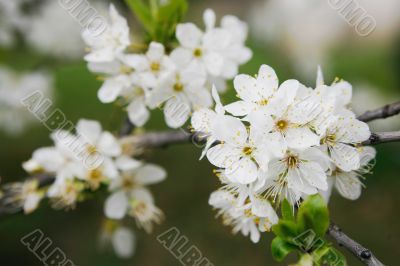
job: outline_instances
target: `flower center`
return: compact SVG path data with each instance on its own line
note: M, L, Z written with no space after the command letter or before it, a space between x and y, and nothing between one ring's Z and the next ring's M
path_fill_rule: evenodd
M250 156L252 154L253 150L251 147L244 147L243 150L243 154L247 155L245 156Z
M155 72L158 72L160 69L160 64L157 62L152 62L150 66L150 69Z
M334 134L328 134L325 138L321 139L321 144L326 144L331 145L335 144L337 136Z
M200 48L196 48L193 52L193 55L196 57L201 57L203 53L201 49Z
M263 99L259 101L258 104L264 106L268 104L268 99Z
M87 152L90 154L95 153L97 152L97 148L93 145L89 145L87 148Z
M129 67L125 65L122 65L120 68L120 72L123 74L129 74L133 72L133 68Z
M89 179L94 180L99 180L102 176L102 174L100 170L96 169L92 170L91 170L89 174Z
M299 156L292 155L288 155L290 156L286 157L285 162L288 168L297 168L299 164L300 160L298 157Z
M276 122L276 126L279 131L284 131L286 130L288 126L288 122L285 120L280 120Z
M179 82L178 82L174 84L173 89L174 91L178 92L182 92L184 88L183 84Z

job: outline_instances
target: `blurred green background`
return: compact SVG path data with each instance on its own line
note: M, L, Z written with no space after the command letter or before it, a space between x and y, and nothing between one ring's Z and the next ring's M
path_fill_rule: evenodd
M181 265L156 239L157 235L175 226L215 265L279 265L272 260L269 249L272 234L264 234L259 244L252 244L249 239L239 234L235 236L219 220L207 202L210 193L220 186L213 173L211 165L205 160L199 161L200 149L192 145L182 145L149 151L144 156L149 161L162 165L169 172L166 181L151 187L157 204L166 213L166 220L150 236L141 230L135 230L137 237L137 248L135 256L128 260L118 259L110 249L100 250L98 238L103 217L103 196L80 204L75 210L66 212L53 210L46 204L29 216L18 214L0 218L0 265L43 265L40 261L21 244L20 238L37 228L41 229L76 265L164 265ZM331 217L344 231L369 248L387 265L397 265L400 252L400 203L399 188L400 144L384 144L377 147L378 153L373 174L368 176L365 182L367 188L359 200L353 202L344 199L335 194L330 201ZM377 42L374 38L374 33L367 37L359 37L347 23L346 35L337 43L324 52L326 56L323 65L328 83L338 76L353 83L355 92L363 93L364 88L368 87L368 93L360 101L354 100L354 108L360 112L379 106L379 100L393 102L400 99L400 42L399 25L386 37L379 35ZM106 129L116 133L123 120L123 113L115 106L98 102L96 94L100 84L86 68L86 64L81 60L62 60L38 54L26 45L18 45L0 50L0 63L19 71L26 71L46 67L55 73L55 105L65 113L68 119L74 122L81 118L100 120ZM48 130L40 124L33 124L23 134L11 136L0 131L0 173L2 184L22 179L26 176L20 164L29 158L33 150L51 144ZM248 44L254 51L253 59L241 68L242 73L255 74L262 63L266 63L274 67L282 81L287 78L299 78L307 85L314 86L316 72L306 73L294 63L293 54L282 45L280 37L270 41L264 41L269 36L256 36L250 23L250 36ZM255 14L251 12L259 5L263 5L264 1L215 0L211 1L191 1L185 21L193 21L201 25L202 13L207 6L215 9L219 17L225 14L234 14L247 21L253 21ZM400 116L373 125L376 131L400 129ZM158 110L153 113L147 128L160 130L165 129L162 113ZM222 98L225 104L233 99L235 94L231 87ZM350 265L363 265L345 251ZM279 34L287 25L278 25L275 30ZM133 17L131 32L139 27ZM306 32L299 23L297 29L307 37ZM128 11L121 0L119 10ZM321 25L327 24L328 30L328 21L320 20ZM338 14L336 18L342 24L342 18ZM378 20L377 30L381 30ZM369 10L373 16L375 10ZM384 6L386 1L379 1Z

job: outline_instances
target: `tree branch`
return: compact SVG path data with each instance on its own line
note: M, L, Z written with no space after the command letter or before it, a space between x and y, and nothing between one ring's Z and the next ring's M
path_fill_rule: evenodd
M331 222L327 234L337 241L336 242L340 245L339 246L343 247L349 251L354 255L361 261L366 265L371 266L383 266L384 264L378 260L370 250L364 247L344 233L337 225Z
M383 119L396 115L400 113L400 101L394 103L386 105L380 108L373 110L368 111L358 117L357 119L366 122L372 121L378 119Z
M380 132L372 133L369 139L363 142L362 144L366 146L367 145L374 145L383 143L394 142L400 141L400 131L395 131L393 132Z

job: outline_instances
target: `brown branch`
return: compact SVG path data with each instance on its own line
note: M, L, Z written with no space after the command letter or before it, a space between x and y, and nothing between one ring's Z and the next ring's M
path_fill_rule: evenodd
M367 140L362 143L364 145L374 145L384 143L392 142L396 142L400 141L400 131L395 131L393 132L380 132L372 133L369 139Z
M368 111L358 117L358 121L359 120L366 122L372 121L378 119L383 119L396 115L400 113L400 101L394 103L386 105L380 108L373 110Z
M343 247L349 251L354 255L361 261L366 265L371 266L383 266L384 264L378 260L372 252L351 238L347 235L335 224L331 221L327 234L333 238L337 242L339 246Z

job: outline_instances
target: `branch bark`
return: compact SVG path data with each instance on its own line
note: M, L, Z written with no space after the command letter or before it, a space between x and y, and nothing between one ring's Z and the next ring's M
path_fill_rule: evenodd
M362 144L365 145L374 145L383 143L394 142L400 141L400 131L395 131L393 132L380 132L372 133L369 139L368 140L363 142Z
M366 265L371 266L383 266L384 264L378 260L372 252L351 238L347 235L335 224L331 221L327 234L333 238L339 245L339 246L343 247L349 251L354 255L362 262Z
M358 117L358 121L359 120L366 122L372 121L378 119L383 119L396 115L400 113L400 101L394 103L386 105L380 108L373 110L368 111Z

